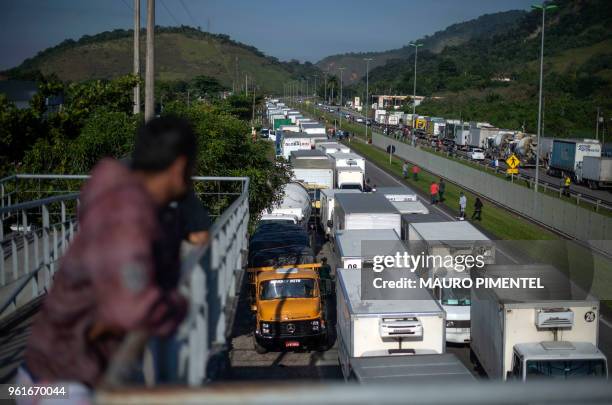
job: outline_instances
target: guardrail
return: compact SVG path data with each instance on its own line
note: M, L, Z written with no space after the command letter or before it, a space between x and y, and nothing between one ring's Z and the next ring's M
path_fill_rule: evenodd
M190 313L177 334L178 370L175 370L175 379L194 386L202 384L208 377L207 362L225 349L246 261L249 215L249 177L193 177L196 192L209 208L215 220L210 230L210 243L204 248L185 247L183 254L183 268L185 283L181 288L190 297ZM10 176L0 180L2 206L0 208L0 238L3 250L3 258L0 262L0 318L12 314L15 310L47 292L51 285L57 262L76 233L78 196L75 192L89 175L26 175ZM52 196L30 201L15 203L28 196L48 195ZM5 237L3 229L10 229Z
M542 193L536 193L531 189L514 184L478 169L417 148L375 132L372 138L373 145L384 150L387 146L392 145L396 146L395 156L416 164L435 175L443 178L533 221L571 238L589 243L591 247L608 256L612 255L612 247L609 242L612 238L612 218Z

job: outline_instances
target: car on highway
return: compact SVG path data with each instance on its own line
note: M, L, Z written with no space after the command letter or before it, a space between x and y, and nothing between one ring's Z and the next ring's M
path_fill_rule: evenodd
M356 122L361 123L365 122L364 121L364 119L360 117L358 117L357 119L356 117Z
M484 160L485 158L484 150L478 148L474 148L469 154L469 157L473 160Z

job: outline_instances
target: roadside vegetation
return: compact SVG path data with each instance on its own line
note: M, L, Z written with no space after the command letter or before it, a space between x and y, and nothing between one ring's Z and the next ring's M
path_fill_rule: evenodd
M29 108L19 110L0 95L0 171L4 176L17 173L87 174L99 160L105 157L126 158L130 156L136 131L143 121L143 116L132 114L132 91L137 79L132 76L126 76L109 81L91 81L68 84L48 80L41 84L39 93L33 99ZM222 99L214 97L199 100L197 92L188 105L182 97L168 98L161 115L172 114L186 118L192 123L199 139L196 174L200 176L248 176L250 180L250 206L253 222L260 212L281 197L282 185L290 180L290 172L287 166L269 159L271 144L264 141L253 141L250 132L250 122L252 111L252 96L238 95ZM44 99L62 94L64 99L61 108L48 108ZM214 204L223 204L222 199L218 198Z

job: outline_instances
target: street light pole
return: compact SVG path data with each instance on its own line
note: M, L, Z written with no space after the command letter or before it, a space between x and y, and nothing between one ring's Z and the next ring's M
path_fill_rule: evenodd
M343 71L346 67L337 67L340 72L340 119L339 121L340 129L342 129L342 116L343 96Z
M543 88L543 69L544 49L545 27L545 19L546 11L552 11L558 7L554 5L547 5L544 3L540 5L532 5L533 9L542 11L541 43L540 58L540 70L539 93L538 118L537 124L536 157L536 163L534 191L534 208L536 203L536 196L538 191L539 179L540 145L540 143L542 120Z
M369 92L369 62L373 60L372 58L363 58L366 63L366 110L364 124L365 122L366 138L366 143L368 143L368 124Z
M409 45L414 47L415 49L414 69L414 73L413 94L413 121L416 109L416 92L417 70L417 64L418 52L418 48L423 46L423 44L415 43L410 43Z
M328 72L326 70L324 77L324 103L327 104L327 74Z

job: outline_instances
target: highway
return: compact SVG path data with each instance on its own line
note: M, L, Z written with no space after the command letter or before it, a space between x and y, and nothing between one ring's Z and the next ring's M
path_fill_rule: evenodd
M608 207L612 207L612 189L590 189L589 187L578 184L572 183L570 190L573 197L580 193L581 199L585 199L590 202L595 203L599 200ZM539 181L541 185L549 188L558 190L562 179L546 174L546 169L541 166L539 176ZM346 113L352 117L365 118L364 114L342 107L341 112L334 111L333 114L340 116L345 120ZM520 168L521 177L527 178L533 180L535 176L535 167ZM379 133L383 126L374 122L370 129ZM491 161L487 159L484 161L477 161L469 160L473 163L484 165L489 165ZM317 107L320 109L326 109L325 112L332 114L328 109L338 107L325 105ZM500 162L500 170L506 168L505 162ZM365 124L355 123L361 126ZM467 157L467 153L461 155ZM463 152L459 151L460 155Z

